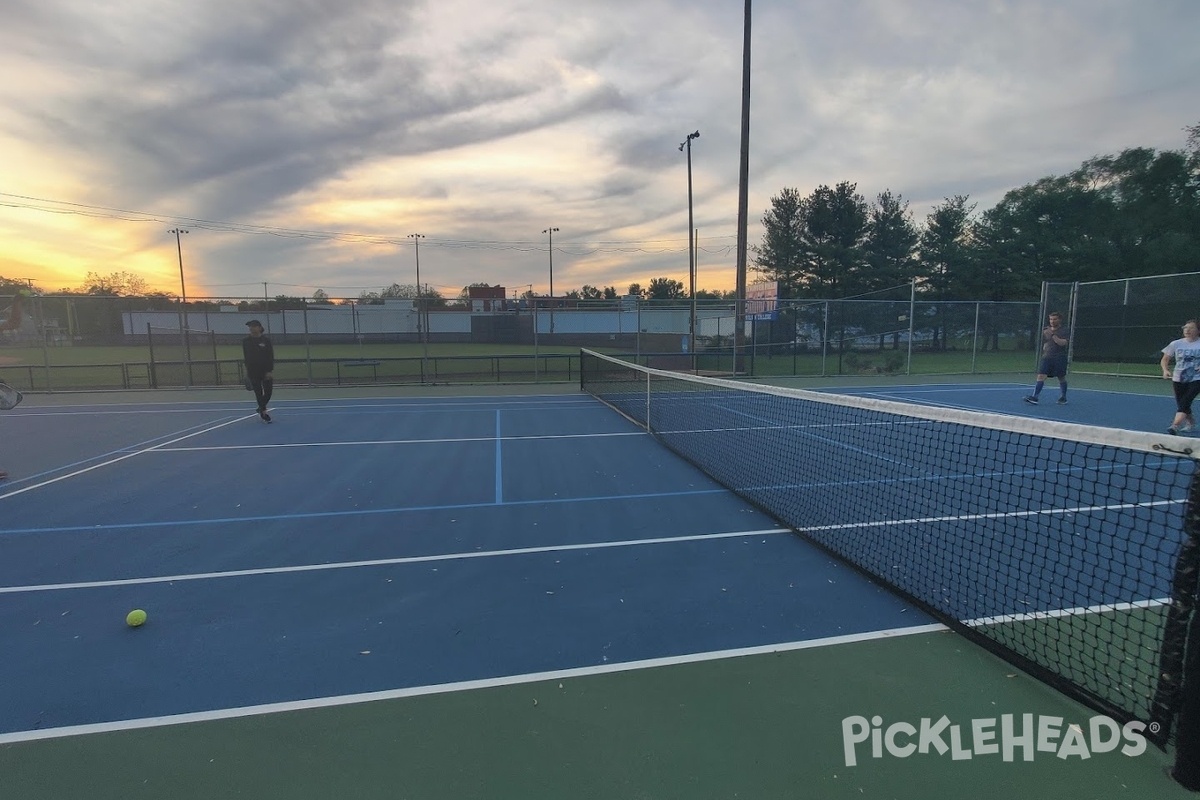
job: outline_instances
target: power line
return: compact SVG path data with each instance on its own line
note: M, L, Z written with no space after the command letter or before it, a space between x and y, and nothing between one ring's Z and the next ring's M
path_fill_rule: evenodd
M406 237L345 231L327 231L220 221L68 202L0 192L0 196L10 201L0 201L0 206L49 213L136 222L149 222L173 225L187 225L194 228L251 235L270 235L283 238L299 238L401 246L406 243ZM564 247L560 241L557 249L566 255L578 257L602 253L628 253L657 254L686 251L690 243L679 239L651 239L647 240L604 240L593 242L573 242ZM475 240L427 237L426 245L445 248L541 252L547 249L541 242L526 240ZM720 245L715 243L737 238L731 235L703 237L713 245L699 248L710 254L726 254L734 249L734 243Z

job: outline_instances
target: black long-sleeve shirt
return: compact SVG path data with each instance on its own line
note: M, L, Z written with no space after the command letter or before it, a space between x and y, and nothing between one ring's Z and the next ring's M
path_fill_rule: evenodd
M250 336L244 337L243 344L244 361L247 374L254 377L262 377L267 373L273 371L274 363L273 345L266 335L256 337Z

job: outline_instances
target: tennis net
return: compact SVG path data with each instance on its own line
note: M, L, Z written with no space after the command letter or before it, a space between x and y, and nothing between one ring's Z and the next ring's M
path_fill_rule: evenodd
M1196 589L1200 506L1195 446L1190 439L746 383L651 369L586 350L581 352L581 387L655 436L663 444L809 540L884 583L1007 660L1118 720L1146 722L1148 739L1165 744L1179 704L1184 647Z

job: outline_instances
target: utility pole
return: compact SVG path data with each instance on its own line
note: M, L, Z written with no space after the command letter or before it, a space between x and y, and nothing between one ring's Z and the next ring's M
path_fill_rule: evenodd
M696 263L695 248L695 231L693 217L693 197L691 151L691 141L700 137L699 130L687 135L685 142L679 145L680 152L686 149L687 158L689 234L689 276L691 307L689 330L689 346L694 372L696 364L695 317L696 313L695 300Z
M748 178L750 111L751 61L751 0L745 0L744 9L743 76L739 185L739 196L737 230L736 304L735 319L735 374L740 371L744 341L748 227Z
M553 276L553 233L560 230L556 227L549 227L542 232L549 235L549 283L550 305L550 333L554 334L554 299Z
M181 235L189 233L186 229L177 228L167 231L175 235L177 242L177 250L181 288L181 301L180 330L184 352L186 380L186 384L189 388L192 384L190 343L188 333L188 323L186 289L181 247Z
M424 312L424 303L420 276L419 257L419 240L426 237L422 234L409 234L408 238L414 240L414 249L416 269L416 297L415 302L417 314L418 337L422 344L422 381L423 383L427 367L428 352L427 331L426 331L428 320Z

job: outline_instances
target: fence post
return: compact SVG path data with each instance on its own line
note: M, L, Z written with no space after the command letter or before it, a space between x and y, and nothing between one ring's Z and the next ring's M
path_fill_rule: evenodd
M153 337L151 327L151 323L147 322L146 329L149 353L149 376L151 388L156 389L158 388L156 369L156 362L154 354L154 348Z

